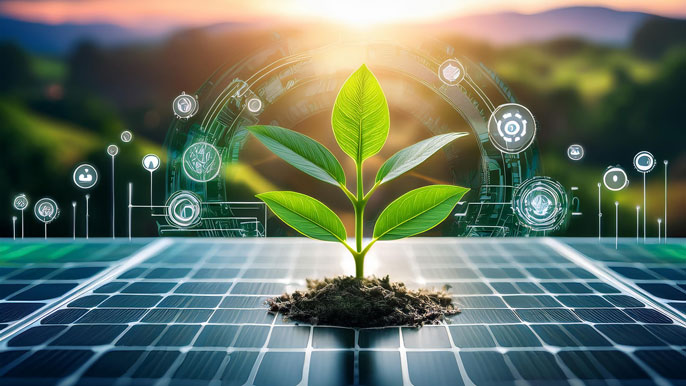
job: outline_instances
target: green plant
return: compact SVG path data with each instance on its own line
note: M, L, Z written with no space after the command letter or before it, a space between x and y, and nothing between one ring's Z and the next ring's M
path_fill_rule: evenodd
M332 114L332 127L338 146L355 161L357 181L355 195L346 186L346 179L342 166L328 149L308 136L276 126L251 126L246 128L271 151L296 168L322 181L338 186L350 200L354 208L355 218L355 249L348 244L346 230L340 218L330 209L321 202L304 194L288 191L269 192L256 195L283 221L297 231L310 238L341 243L350 251L356 263L356 278L362 278L364 259L371 246L378 240L394 240L412 236L432 229L447 217L460 199L470 189L449 185L432 185L413 190L401 196L385 208L375 224L372 240L363 248L363 226L364 210L369 199L379 186L416 167L448 143L467 134L463 133L451 133L439 135L419 142L396 153L385 162L378 171L373 187L365 194L363 184L363 162L379 152L387 139L390 123L390 114L385 96L376 78L366 66L362 66L348 78L340 90L335 102Z

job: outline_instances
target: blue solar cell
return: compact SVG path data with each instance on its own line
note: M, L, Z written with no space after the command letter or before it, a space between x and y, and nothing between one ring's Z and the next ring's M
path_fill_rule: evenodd
M179 351L149 351L145 357L133 374L130 376L133 378L150 378L154 379L159 378L165 374L179 355Z
M10 322L21 319L31 314L44 306L44 303L0 303L0 323Z
M205 325L203 329L194 343L194 346L201 347L230 347L238 333L239 326L225 325Z
M174 379L207 380L213 379L224 359L228 355L224 352L216 351L191 351L186 354L182 363L176 371L173 376Z
M263 308L268 297L252 296L241 296L229 295L224 298L218 308Z
M231 282L184 282L173 292L177 293L194 294L225 294L230 288L232 284Z
M229 360L221 377L222 385L227 386L237 386L245 384L256 361L258 352L234 351L229 354Z
M4 279L7 280L36 280L45 278L53 273L58 269L54 268L29 268L27 269L22 269Z
M329 386L342 386L354 384L354 353L350 351L314 351L311 356L309 369L308 384L314 386L324 385Z
M128 327L124 325L74 325L49 344L52 346L96 346L110 344Z
M201 325L189 325L173 324L175 325L170 325L160 338L155 344L157 346L186 346L190 344L197 333L200 329Z
M511 307L516 308L540 308L559 307L563 306L551 296L547 295L508 295L502 297Z
M394 327L389 328L361 329L359 330L358 345L362 348L399 348L399 329Z
M452 339L455 346L461 348L469 348L492 347L496 346L487 327L483 326L450 326L449 328Z
M233 344L234 347L243 348L259 348L263 347L268 337L270 328L268 326L242 325L239 331L238 336Z
M610 266L609 268L623 276L630 279L639 280L654 280L658 278L646 270L634 267L618 266Z
M268 346L270 348L306 348L309 341L310 331L310 327L292 326L277 326L272 329Z
M597 325L596 328L614 342L621 345L634 346L664 346L665 344L643 327L639 325L621 324L604 324L602 325Z
M33 346L43 344L57 335L64 330L67 326L36 326L25 331L13 338L8 342L8 346L10 347Z
M255 386L271 386L276 384L286 386L294 386L300 383L302 376L303 365L305 358L305 352L267 352L263 358L255 378ZM273 371L278 368L280 371Z
M665 324L673 323L672 319L662 313L652 309L641 308L637 308L631 309L625 309L624 312L634 319L640 322L647 323L661 323Z
M12 301L21 301L26 300L30 301L41 300L46 300L56 298L61 296L77 286L77 283L48 283L44 284L38 284L28 288L8 299Z
M569 323L580 322L580 319L573 313L566 309L554 308L552 309L520 309L516 310L517 315L524 321L532 323Z
M85 378L115 378L123 376L136 362L145 351L133 350L117 350L107 352L98 358L86 371L84 375Z
M567 378L558 365L553 355L547 352L535 351L511 351L506 354L517 370L524 379L532 381L543 381L566 380Z
M622 311L617 309L591 308L587 309L575 309L574 312L582 319L594 323L634 323L633 319L632 319Z
M609 295L603 297L607 300L613 304L618 307L644 307L644 304L636 299L628 295Z
M166 327L166 325L147 325L143 324L141 325L134 325L116 342L116 346L149 346L160 336Z
M175 282L161 282L141 281L139 282L134 282L129 285L125 288L120 291L123 293L152 294L161 293L165 293L169 292L169 291L178 284Z
M401 328L404 343L406 348L447 348L451 347L446 329L444 326L425 326L421 328Z
M92 266L90 267L76 267L64 269L49 279L53 280L76 280L85 279L94 276L105 268L104 266Z
M86 314L75 322L79 323L131 323L139 320L147 311L143 309L92 309L86 313Z
M455 304L461 308L507 308L507 306L499 296L464 296L460 297L454 298Z
M19 291L28 285L26 284L0 284L0 299L3 299Z
M456 363L455 355L451 352L443 352L439 351L427 352L413 352L407 352L407 365L409 372L410 379L413 385L418 386L453 385L463 385L462 377Z
M142 320L143 323L206 323L214 311L210 309L151 309Z
M507 364L505 363L503 354L495 352L482 352L477 351L473 352L462 352L459 354L468 377L477 385L494 384L506 384L514 382L515 378L508 368Z
M193 296L175 295L171 295L164 298L157 306L161 308L213 308L218 305L222 298L221 296Z
M612 305L606 300L600 296L594 295L560 295L556 298L565 305L569 307L578 308L599 308L612 307Z
M521 322L512 310L506 309L464 309L460 314L455 316L450 319L450 322L456 324L482 324L519 323Z
M94 353L89 350L40 350L33 353L32 355L15 366L6 373L3 377L10 378L59 378L64 377L74 372L86 362Z
M657 297L670 300L680 300L682 301L686 300L686 292L680 290L676 287L668 284L662 283L638 283L637 285Z
M193 278L198 279L232 279L238 277L240 270L235 268L202 268L197 270L193 276Z
M312 344L312 348L338 348L343 349L350 348L354 348L355 342L355 331L352 329L344 328L322 327L314 327L313 331Z
M186 276L191 270L190 268L155 268L146 274L145 277L149 279L180 279Z
M103 285L93 291L95 293L113 293L118 291L127 284L129 283L126 282L111 282Z
M402 376L400 353L395 351L361 351L359 354L359 372L360 384L365 385L398 385L403 383Z
M154 306L163 298L158 295L113 295L100 305L101 308L149 308Z
M505 347L540 347L541 343L527 325L493 325L489 327L499 345Z
M652 333L667 343L673 345L682 346L686 346L686 328L676 325L647 325L646 328Z
M62 309L58 310L42 319L40 324L69 324L74 322L88 312L84 309Z
M75 307L90 308L95 307L103 301L109 297L106 295L87 295L89 296L84 296L77 299L68 304L67 307Z
M271 324L276 315L269 313L265 310L235 309L218 309L212 316L209 323L248 323Z
M674 350L638 350L634 353L637 357L646 363L665 378L682 380L686 379L686 357L684 354Z

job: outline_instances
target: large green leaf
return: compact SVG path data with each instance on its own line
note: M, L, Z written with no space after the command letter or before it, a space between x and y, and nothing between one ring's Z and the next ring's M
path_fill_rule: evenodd
M461 133L450 133L435 136L417 143L397 152L384 163L379 170L376 177L376 183L383 183L391 180L397 177L419 165L444 146L456 139L468 134L461 131Z
M332 114L332 125L335 137L341 149L353 159L359 165L366 159L376 154L383 146L387 138L390 124L390 116L387 101L379 83L367 66L363 65L348 78L340 90L335 102Z
M275 191L255 195L260 199L266 203L269 207L280 219L300 233L308 237L320 240L344 242L347 238L345 228L342 222L334 212L318 200L300 193L288 191Z
M381 240L395 240L415 235L431 229L446 219L461 198L470 189L451 185L430 185L413 190L401 196L386 207L379 217L375 225L373 236Z
M308 136L283 128L276 126L258 125L260 126L250 126L246 128L269 149L278 156L296 168L320 180L335 185L345 185L345 175L342 167L333 154L324 146Z

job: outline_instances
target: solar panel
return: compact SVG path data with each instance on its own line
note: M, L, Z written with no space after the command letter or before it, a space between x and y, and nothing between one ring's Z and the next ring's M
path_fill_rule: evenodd
M96 276L104 273L122 259L126 258L145 245L146 241L138 241L121 245L99 242L69 241L47 243L30 241L0 242L0 340L12 331L14 326L32 315L48 309L65 296L78 290Z
M637 292L610 269L565 244L549 239L420 239L381 244L367 256L368 274L390 274L393 279L406 281L412 287L439 287L448 284L463 312L438 326L359 329L295 324L265 312L264 299L303 286L305 278L352 272L352 262L340 246L300 239L236 240L158 240L124 261L107 277L98 277L76 295L0 342L0 383L59 383L63 385L124 384L219 384L244 385L397 384L416 385L566 382L586 383L669 382L686 379L686 330L681 319L661 308L662 304L645 293Z

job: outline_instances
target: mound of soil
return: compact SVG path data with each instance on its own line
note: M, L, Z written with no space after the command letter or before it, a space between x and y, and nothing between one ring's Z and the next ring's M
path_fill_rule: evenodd
M353 327L416 326L427 324L438 324L447 316L454 315L460 312L452 303L452 297L444 290L408 290L403 283L391 282L388 276L381 278L372 277L360 279L350 276L340 276L321 280L307 280L307 290L284 295L267 300L270 311L282 313L285 320L290 320L313 324Z

